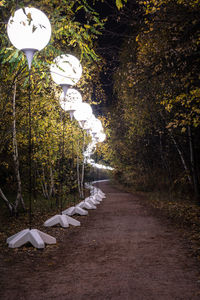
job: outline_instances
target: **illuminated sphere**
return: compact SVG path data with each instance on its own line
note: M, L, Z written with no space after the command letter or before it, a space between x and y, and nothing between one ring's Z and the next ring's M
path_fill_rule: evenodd
M96 118L93 122L92 125L92 133L97 133L103 130L102 124L100 120Z
M99 134L98 132L97 138L98 142L104 142L104 141L106 138L106 134L102 132L100 132Z
M91 130L94 119L96 119L96 118L92 112L92 116L91 114L90 116L82 125L80 122L80 126L83 128L81 129L87 130Z
M63 110L68 111L74 111L78 109L80 104L82 103L82 97L80 93L75 89L69 88L67 91L65 96L64 97L64 92L61 94L60 99L60 104Z
M10 40L13 45L19 50L28 49L40 50L44 48L48 43L50 39L51 35L51 25L46 15L41 11L39 9L26 7L27 8L15 10L14 16L11 16L8 22L7 29L7 33Z
M84 124L80 124L80 125L82 128L82 129L86 130L90 130L91 128L91 124L90 120L86 120Z
M92 110L91 106L87 103L82 103L78 106L80 107L74 112L74 118L78 121L86 121L90 118L92 114Z
M69 54L65 54L67 55L63 55L56 57L50 67L51 75L54 82L59 85L75 85L79 80L82 74L82 67L79 60L74 56Z

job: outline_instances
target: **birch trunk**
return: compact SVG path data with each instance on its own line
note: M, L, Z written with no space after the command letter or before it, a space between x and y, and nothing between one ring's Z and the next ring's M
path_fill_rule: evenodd
M24 201L22 195L22 187L20 174L19 167L19 160L18 149L16 133L16 82L14 85L13 104L13 155L15 172L17 183L17 195L14 206L15 213L17 213L18 207L20 203L25 211L25 206Z
M9 210L9 211L12 216L13 212L13 206L6 197L3 192L1 188L0 189L0 196L4 201Z
M53 196L54 192L54 178L53 173L52 166L50 166L50 186L49 197L51 198Z
M190 172L185 161L183 154L173 135L172 134L171 132L170 135L170 136L177 150L177 152L178 152L183 166L186 172L188 180L192 186L192 179L190 175Z
M77 165L76 163L77 169L77 179L78 187L79 195L81 198L81 194L80 179L79 164L79 159L78 150L79 142L77 145Z
M84 198L84 171L85 163L85 159L83 159L82 167L81 180L81 197Z
M85 160L84 154L85 146L85 130L83 133L83 145L82 149L83 157L82 165L81 180L81 197L84 198L84 176Z
M50 198L48 196L48 190L47 185L46 178L44 170L44 168L42 165L42 178L43 176L42 184L43 194L46 199Z
M185 159L180 147L179 146L175 138L169 129L168 130L169 135L175 146L175 148L176 148L181 160L183 167L186 172L189 183L192 185L192 179L190 175L190 171L186 164ZM162 113L160 111L160 115L166 124L165 119Z

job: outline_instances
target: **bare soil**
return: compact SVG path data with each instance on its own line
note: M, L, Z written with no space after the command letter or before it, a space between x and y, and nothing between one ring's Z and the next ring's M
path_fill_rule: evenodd
M81 222L81 227L72 227L65 229L58 227L50 228L44 231L58 238L55 246L49 245L43 250L37 250L30 246L26 246L19 249L9 249L0 254L0 299L5 300L9 299L20 300L46 299L73 300L104 300L108 299L119 300L164 300L183 299L187 300L200 299L200 288L199 267L197 261L190 255L189 246L178 230L166 219L156 215L154 210L144 204L140 196L124 192L107 182L103 182L98 184L107 196L96 210L89 211L89 216L77 217Z

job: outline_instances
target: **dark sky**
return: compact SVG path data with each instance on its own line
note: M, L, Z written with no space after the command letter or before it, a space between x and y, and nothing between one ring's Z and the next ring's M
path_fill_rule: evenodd
M113 94L113 73L116 69L119 63L119 57L120 47L123 41L123 39L127 37L129 32L129 22L127 22L127 15L126 8L119 11L115 4L115 0L111 1L109 0L95 5L95 10L99 13L101 18L106 18L108 19L105 26L105 29L102 34L98 39L97 52L106 60L106 64L105 68L101 74L101 82L107 97L106 103L102 103L96 107L93 108L97 114L106 113L106 110L109 109L109 105L112 104Z
M122 40L122 38L120 35L123 29L119 21L119 17L120 13L117 9L115 5L115 1L106 1L95 5L95 10L99 13L101 18L106 18L108 19L105 26L105 29L102 34L98 39L97 51L106 61L106 65L104 69L101 73L101 84L102 84L107 97L106 103L102 103L96 107L93 108L98 115L105 112L106 107L108 107L111 102L112 98L113 88L113 80L112 78L114 69L115 69L118 63L118 54Z

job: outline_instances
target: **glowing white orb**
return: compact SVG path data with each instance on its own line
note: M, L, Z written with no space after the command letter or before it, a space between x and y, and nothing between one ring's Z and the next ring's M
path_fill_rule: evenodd
M91 129L92 133L97 133L103 130L102 124L100 120L96 118L93 122L92 125L92 131Z
M18 9L14 14L14 16L11 16L8 22L7 29L7 33L10 40L13 45L19 50L28 49L40 50L44 48L48 43L50 39L51 35L51 25L46 15L41 11L39 9L27 7L23 9Z
M80 104L82 103L82 97L80 93L75 89L69 88L67 91L65 96L64 97L64 92L61 94L60 99L60 104L63 110L68 111L74 111L78 109Z
M80 107L74 112L74 118L78 121L86 121L90 118L92 114L92 110L91 106L87 103L82 103L78 106Z
M63 55L56 57L50 67L51 74L52 78L56 84L61 85L75 85L79 80L82 74L82 67L79 60L74 56L69 54L65 54L67 55Z
M106 134L101 132L97 134L97 141L100 142L104 142L104 141L106 138Z

